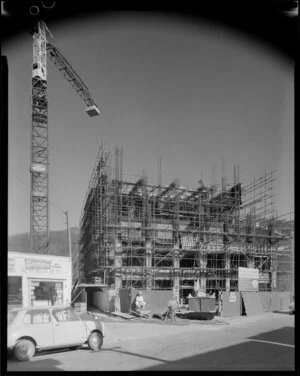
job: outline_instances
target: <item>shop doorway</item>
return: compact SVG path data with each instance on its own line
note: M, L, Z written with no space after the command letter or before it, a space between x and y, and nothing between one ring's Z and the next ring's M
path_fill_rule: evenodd
M30 306L52 306L63 305L63 281L47 281L35 280L31 279L33 280L29 280L30 302Z
M20 276L8 276L8 302L7 300L8 305L8 309L22 307L23 300L22 283L22 277Z

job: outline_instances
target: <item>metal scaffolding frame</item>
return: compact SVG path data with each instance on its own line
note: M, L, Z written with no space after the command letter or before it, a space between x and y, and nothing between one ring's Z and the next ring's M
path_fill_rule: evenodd
M206 187L201 179L198 189L191 190L179 185L177 180L166 186L159 185L149 185L145 173L134 182L123 180L122 161L123 151L116 147L114 177L112 177L111 156L101 145L92 175L80 219L81 238L80 243L81 266L80 273L86 280L96 277L109 286L120 287L133 287L149 289L174 289L180 291L194 289L196 283L201 291L214 290L236 291L238 287L238 267L254 267L259 269L260 281L260 290L275 290L279 255L288 251L280 247L280 242L289 239L289 235L282 232L280 227L287 222L277 220L273 206L275 171L265 172L263 176L246 185L238 182L236 165L234 171L234 184L230 186L222 180L222 188L219 192L216 185Z

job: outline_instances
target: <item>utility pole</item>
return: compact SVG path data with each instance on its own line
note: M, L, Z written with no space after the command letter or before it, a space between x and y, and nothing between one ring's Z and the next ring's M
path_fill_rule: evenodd
M69 224L69 222L68 211L64 212L64 213L66 216L66 222L65 222L67 226L68 236L68 243L69 253L71 268L71 289L73 285L73 270L72 255L72 251L71 234Z

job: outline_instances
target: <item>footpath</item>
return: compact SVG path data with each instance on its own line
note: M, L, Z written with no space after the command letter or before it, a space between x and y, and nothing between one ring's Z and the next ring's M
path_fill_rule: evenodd
M246 316L222 317L216 316L211 320L196 320L178 319L175 321L170 320L148 319L141 319L137 318L131 319L126 319L103 313L94 308L92 314L99 318L105 323L106 332L104 344L109 345L119 343L126 341L138 340L159 337L166 337L175 333L179 335L185 333L198 331L218 331L230 327L246 327L254 322L262 322L267 321L274 317L274 313L270 312L255 316Z

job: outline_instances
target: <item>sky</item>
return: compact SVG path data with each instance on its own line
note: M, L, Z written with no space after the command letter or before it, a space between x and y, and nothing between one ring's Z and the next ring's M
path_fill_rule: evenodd
M85 104L52 63L48 60L49 136L49 154L50 230L66 229L64 210L69 212L70 226L78 226L82 207L100 143L104 140L106 148L114 153L115 146L123 147L123 169L126 180L136 180L145 169L150 183L157 184L157 160L162 157L162 183L167 184L176 178L190 189L195 189L201 176L206 184L211 184L212 169L214 165L216 183L221 184L223 159L228 182L233 182L233 164L239 164L242 184L261 176L267 171L276 170L275 195L275 210L283 215L294 208L294 67L292 62L263 43L217 24L148 14L126 13L105 17L95 15L61 23L50 22L48 26L54 38L50 42L58 47L89 88L101 112L99 117L90 118L85 111ZM30 232L30 112L32 49L32 36L24 33L2 45L2 54L7 56L9 67L9 168L8 235Z

